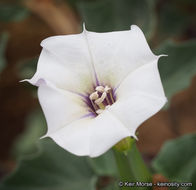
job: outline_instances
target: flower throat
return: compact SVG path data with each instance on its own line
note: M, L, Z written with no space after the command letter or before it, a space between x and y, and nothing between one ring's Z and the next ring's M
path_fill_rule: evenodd
M115 102L114 94L112 88L106 85L105 87L103 86L99 86L95 87L95 91L89 95L89 99L90 105L92 112L93 112L97 115L101 113L107 108Z

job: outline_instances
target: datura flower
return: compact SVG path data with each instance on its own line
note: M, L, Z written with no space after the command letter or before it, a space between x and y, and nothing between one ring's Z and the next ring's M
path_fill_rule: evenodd
M137 26L132 25L131 30L102 33L91 32L84 29L82 33L78 34L49 37L41 42L42 50L35 75L30 79L25 80L38 87L38 97L47 121L48 129L45 137L50 137L60 146L73 154L82 156L87 155L91 157L95 157L101 155L121 140L129 136L135 137L136 130L140 124L160 110L166 102L166 98L163 89L157 65L159 57L152 53L147 43L143 33Z

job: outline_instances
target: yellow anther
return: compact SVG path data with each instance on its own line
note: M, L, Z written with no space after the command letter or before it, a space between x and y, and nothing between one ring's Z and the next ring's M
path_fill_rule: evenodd
M107 95L106 92L103 92L101 96L101 97L96 100L95 101L96 104L98 105L102 103L105 99Z
M91 99L89 100L96 100L100 97L99 96L97 92L92 92L94 93L90 94L89 98Z
M105 90L106 89L102 86L98 86L94 89L97 91L103 93Z

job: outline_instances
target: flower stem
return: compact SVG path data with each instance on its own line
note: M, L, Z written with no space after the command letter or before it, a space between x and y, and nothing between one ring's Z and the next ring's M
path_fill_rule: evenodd
M142 158L140 153L137 148L135 141L135 139L131 147L125 152L121 152L113 148L116 161L119 172L120 177L122 182L148 182L148 183L152 182L152 177L150 172L146 166ZM129 187L122 187L121 189L125 190L131 188ZM138 187L133 187L130 189L134 190L134 189L138 189ZM141 189L149 189L149 187L145 187Z
M127 182L136 182L136 180L135 176L132 171L131 173L131 168L128 157L123 153L122 153L117 150L113 149L114 150L114 154L115 156L116 162L120 177L120 180L122 183ZM126 190L126 189L128 190L128 187L126 187L122 186L121 188L122 190ZM133 187L132 189L134 189Z

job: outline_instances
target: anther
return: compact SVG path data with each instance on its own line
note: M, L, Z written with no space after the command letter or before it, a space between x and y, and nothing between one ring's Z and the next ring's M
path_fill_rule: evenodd
M101 96L101 97L96 100L95 101L96 104L98 105L102 103L105 99L107 95L106 92L103 92Z
M104 89L105 92L108 93L110 93L108 92L112 89L106 85Z
M96 100L100 97L99 96L97 92L92 92L94 93L90 94L89 98L91 99L89 100Z
M91 107L90 105L92 112L93 112L97 114L100 114L106 109L114 103L113 93L112 89L108 86L107 85L105 86L100 86L102 85L95 87L95 92L94 92L89 95L89 99L91 104Z
M106 89L102 86L98 86L94 89L97 91L103 93L105 90Z

